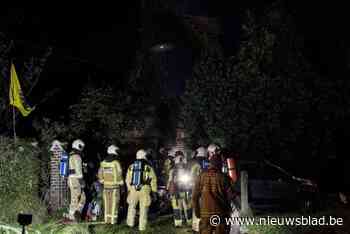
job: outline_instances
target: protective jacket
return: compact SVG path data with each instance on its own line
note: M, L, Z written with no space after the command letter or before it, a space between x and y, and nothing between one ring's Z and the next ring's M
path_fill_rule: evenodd
M119 161L115 158L113 159L107 159L101 162L100 167L98 174L99 180L104 186L104 188L114 188L118 186L120 186L124 184L124 180L122 174L122 168Z
M230 214L231 210L230 205L235 196L232 186L232 184L228 176L222 173L218 168L211 167L207 170L202 172L197 179L194 186L192 194L192 202L195 213L197 217L209 217L213 215L221 215L225 216Z

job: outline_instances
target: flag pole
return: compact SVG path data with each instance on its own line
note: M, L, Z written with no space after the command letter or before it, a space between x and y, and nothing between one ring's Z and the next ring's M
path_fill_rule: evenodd
M12 106L13 114L13 129L14 143L15 148L16 146L16 123L15 125L16 117L15 108L16 107Z
M15 105L12 105L13 122L13 129L14 145L14 154L16 154L16 145L17 141L16 137L17 139L16 132L16 118ZM13 82L12 78L12 74L9 76L11 76L10 81L10 89L14 88L13 87L12 81ZM12 89L12 96L12 100L14 100L14 93ZM10 66L14 65L13 64L13 60L11 58L11 62ZM11 69L13 67L10 67L10 71Z

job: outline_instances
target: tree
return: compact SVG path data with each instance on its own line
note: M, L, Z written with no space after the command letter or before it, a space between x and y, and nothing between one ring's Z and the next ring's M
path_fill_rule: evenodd
M248 12L246 21L243 27L245 38L241 43L239 52L235 57L225 58L218 53L214 54L209 50L204 50L200 59L194 68L193 77L187 84L184 98L183 116L187 132L192 136L193 144L205 141L218 141L227 147L246 155L251 154L267 157L279 157L288 153L301 156L310 155L313 150L325 142L324 136L330 141L336 119L335 115L344 116L344 106L338 105L336 100L346 96L336 95L334 84L317 73L303 55L302 50L303 44L293 26L292 18L283 6L282 1L266 9L261 18Z
M91 84L84 88L77 104L71 105L71 128L75 135L80 136L89 136L97 140L102 143L115 142L122 141L130 131L137 130L141 131L145 125L144 119L143 117L147 115L147 110L141 100L137 98L135 99L127 92L119 90L117 91L111 87L106 87L104 88L91 86Z
M71 113L71 129L78 135L89 135L103 143L112 142L124 141L132 131L138 131L142 136L149 126L156 126L155 122L157 117L156 108L163 102L160 78L156 70L153 55L149 55L139 52L136 55L134 66L125 78L113 84L109 83L105 83L99 86L92 81L85 86L82 91L78 102L70 107Z

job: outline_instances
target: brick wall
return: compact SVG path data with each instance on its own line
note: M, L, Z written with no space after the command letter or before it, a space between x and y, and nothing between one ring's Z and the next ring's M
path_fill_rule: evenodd
M170 150L170 155L174 156L176 151L181 151L188 157L189 157L190 151L185 145L185 136L186 138L185 132L183 128L177 128L176 131L176 137L174 142L169 142L171 143L166 144L166 148L169 148Z
M61 156L61 155L64 151L62 144L58 141L54 141L50 149L51 154L50 167L50 208L53 210L58 210L58 209L66 207L68 203L68 196L67 179L59 175L59 164Z

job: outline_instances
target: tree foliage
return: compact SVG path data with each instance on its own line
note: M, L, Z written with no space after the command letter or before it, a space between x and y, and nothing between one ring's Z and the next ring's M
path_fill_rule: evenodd
M141 130L145 124L143 116L145 116L147 111L141 102L138 100L133 101L131 96L124 92L120 91L116 92L110 87L103 88L85 87L80 98L78 103L71 106L71 130L78 136L90 134L91 137L105 143L112 141L118 141L123 140L130 131L137 130Z
M71 130L77 135L89 135L103 143L112 142L124 141L130 133L137 131L142 135L146 129L155 113L156 107L161 101L161 91L159 78L155 73L155 69L151 59L144 55L146 54L138 53L132 70L130 71L125 79L114 84L106 83L99 86L91 82L86 85L82 91L78 102L70 107Z
M319 149L325 144L331 145L338 121L343 120L347 114L345 100L349 100L346 91L349 84L340 81L334 82L319 75L305 58L302 53L302 42L293 26L292 19L282 6L277 4L269 8L260 18L249 11L243 27L245 38L241 43L240 49L237 55L230 58L226 58L209 50L204 50L200 59L194 68L192 79L188 81L184 98L183 117L186 129L190 136L191 144L197 144L212 141L217 141L226 146L244 154L279 157L280 154L291 153L295 155L317 155L329 153L331 147L327 148L328 152Z

